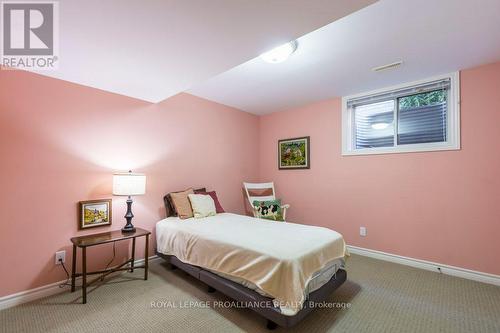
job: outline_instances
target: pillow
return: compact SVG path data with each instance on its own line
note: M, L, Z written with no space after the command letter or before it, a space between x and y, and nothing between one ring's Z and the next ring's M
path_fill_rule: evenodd
M193 213L195 218L201 218L216 215L216 209L214 201L210 195L202 194L189 194L188 197L192 207Z
M181 192L170 193L170 197L174 207L177 214L181 219L185 219L193 217L193 211L189 200L188 195L194 193L193 189L189 189Z
M164 203L166 211L166 215L167 217L172 216L176 216L178 215L171 199L171 193L175 193L182 192L184 191L176 191L178 192L173 192L169 193L164 196ZM195 189L194 191L196 194L198 190L199 191L206 192L206 188L202 188L198 189Z
M220 203L217 196L216 192L214 191L207 192L206 190L203 191L195 190L195 194L203 194L211 196L214 202L216 208L216 212L217 214L221 213L225 213L225 212Z
M267 219L272 220L279 221L283 221L283 218L281 206L281 202L280 198L275 200L263 201L254 200L253 203L254 208L256 211L259 218Z

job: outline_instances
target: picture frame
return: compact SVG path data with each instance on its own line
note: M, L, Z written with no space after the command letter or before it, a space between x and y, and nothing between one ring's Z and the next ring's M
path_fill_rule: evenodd
M95 200L79 201L79 230L103 226L110 226L112 223L112 199L98 199L100 200Z
M303 137L284 139L278 141L278 170L297 169L310 169L310 137L308 136Z

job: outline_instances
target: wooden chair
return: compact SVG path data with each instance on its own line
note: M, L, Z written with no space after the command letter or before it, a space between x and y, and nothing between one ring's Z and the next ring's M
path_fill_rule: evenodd
M259 215L253 204L254 201L265 201L276 200L274 184L273 182L263 183L247 183L245 182L243 183L246 195L250 204L254 217L259 217ZM283 220L286 220L286 212L289 207L290 209L290 204L283 204L281 205Z

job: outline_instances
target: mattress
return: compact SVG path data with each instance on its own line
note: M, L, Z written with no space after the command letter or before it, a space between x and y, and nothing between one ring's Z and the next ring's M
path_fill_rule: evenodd
M331 229L285 222L276 222L228 213L200 219L193 218L182 220L176 217L170 217L157 223L156 228L157 251L162 254L175 256L184 263L199 266L231 280L246 286L274 299L275 304L284 315L292 316L300 310L309 293L319 288L331 278L342 264L346 252L344 238L339 234Z

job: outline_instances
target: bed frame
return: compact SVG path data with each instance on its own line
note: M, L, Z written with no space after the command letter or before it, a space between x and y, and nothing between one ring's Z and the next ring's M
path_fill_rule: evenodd
M281 314L280 309L273 306L272 299L261 295L255 291L244 286L210 272L202 268L184 263L174 256L166 255L157 252L158 256L166 260L171 265L172 269L178 268L208 285L208 292L214 292L217 290L236 301L244 303L258 302L260 304L269 304L269 307L251 307L251 309L267 319L267 328L271 330L276 328L278 325L287 328L294 326L313 310L314 307L309 307L309 302L319 303L326 301L333 292L337 289L346 281L347 275L345 270L339 269L333 277L327 283L317 290L309 294L308 300L300 311L293 316L288 316Z

